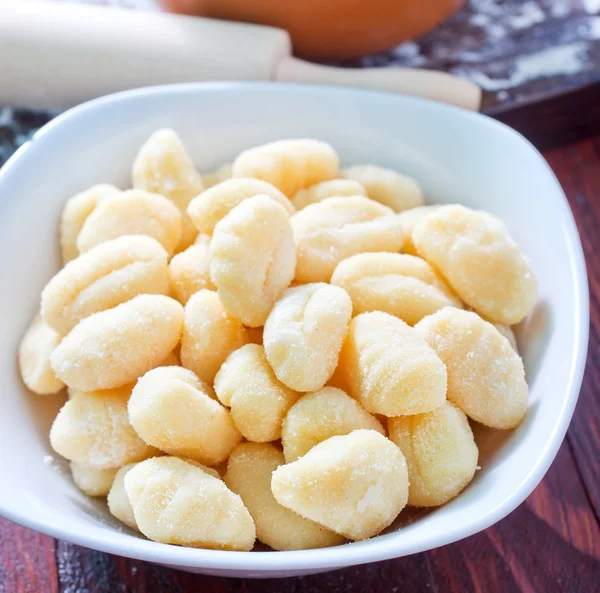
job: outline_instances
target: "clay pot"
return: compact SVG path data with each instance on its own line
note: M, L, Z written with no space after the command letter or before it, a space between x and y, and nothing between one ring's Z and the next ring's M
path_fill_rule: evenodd
M323 60L334 60L354 58L390 49L403 41L420 36L445 20L463 4L465 0L242 0L160 0L167 9L174 12L272 25L286 29L291 33L294 52L297 56Z

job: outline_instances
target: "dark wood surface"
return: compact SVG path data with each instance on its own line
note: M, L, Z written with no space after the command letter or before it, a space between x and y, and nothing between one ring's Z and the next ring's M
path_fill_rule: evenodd
M546 157L564 187L578 223L587 260L591 295L591 326L588 362L582 391L567 437L546 477L527 500L509 516L485 531L460 542L414 556L313 576L276 580L240 580L194 575L89 550L35 533L0 519L0 593L351 593L355 592L400 593L595 593L600 591L600 192L600 135L592 138L545 152ZM15 139L23 131L42 124L44 117L16 111L18 125L3 128L0 121L0 165L2 161L2 147L14 148Z

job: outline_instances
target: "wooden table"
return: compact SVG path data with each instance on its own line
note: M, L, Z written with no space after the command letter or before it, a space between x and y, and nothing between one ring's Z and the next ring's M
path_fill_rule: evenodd
M579 227L587 261L591 295L591 326L588 362L582 392L567 437L546 477L528 499L508 517L485 531L460 542L414 556L313 576L280 580L240 580L194 575L89 550L39 534L0 519L0 593L269 593L368 592L387 593L508 592L537 593L592 593L600 591L600 186L600 135L545 152L545 156L565 189ZM44 123L45 117L24 114L19 116L19 125L3 131L0 120L0 164L20 133Z

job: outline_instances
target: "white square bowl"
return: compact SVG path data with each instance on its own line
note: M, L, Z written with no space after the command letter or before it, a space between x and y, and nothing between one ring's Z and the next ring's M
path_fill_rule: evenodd
M39 131L0 171L0 251L3 271L0 305L3 338L0 342L0 378L3 390L0 408L0 464L4 481L0 490L0 514L27 527L95 549L202 573L236 576L288 576L318 572L420 552L464 538L493 524L518 506L541 480L562 442L577 399L585 362L589 317L586 271L580 241L569 206L553 173L538 152L516 132L484 116L427 101L373 92L313 86L251 83L245 84L193 84L150 88L105 97L66 112ZM501 218L530 258L539 283L539 305L517 332L530 386L529 412L516 431L478 430L482 468L471 485L455 500L406 526L369 540L321 550L243 553L183 548L151 542L117 525L102 503L91 501L74 487L63 463L52 461L47 435L54 415L64 400L63 396L35 397L22 387L15 362L19 339L39 305L39 292L60 266L56 228L66 198L94 183L109 182L124 188L130 186L130 167L137 150L154 129L171 126L179 133L199 169L205 171L233 158L241 149L281 138L314 137L333 143L345 164L371 162L395 168L416 178L424 188L428 202L455 202L487 210Z

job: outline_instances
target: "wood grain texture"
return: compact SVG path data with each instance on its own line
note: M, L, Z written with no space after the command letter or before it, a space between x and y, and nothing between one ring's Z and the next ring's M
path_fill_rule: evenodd
M587 367L580 399L565 441L544 480L526 501L510 515L491 528L464 540L423 554L319 575L279 580L239 580L195 575L89 550L34 533L0 519L0 593L344 593L361 592L420 593L593 593L600 589L600 435L600 244L600 136L547 152L546 157L566 191L579 227L587 260L591 295L591 332Z

